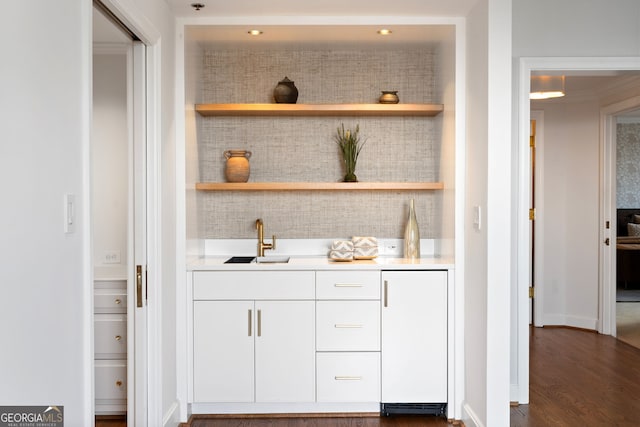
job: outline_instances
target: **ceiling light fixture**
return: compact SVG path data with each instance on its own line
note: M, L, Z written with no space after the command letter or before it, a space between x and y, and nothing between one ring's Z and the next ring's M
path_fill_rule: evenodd
M254 36L258 36L263 34L263 31L257 30L258 29L248 30L248 34Z
M191 6L193 8L197 11L198 11L206 6L205 5L201 3L192 3Z
M561 97L565 96L565 76L531 76L530 99L537 100Z
M392 31L388 29L383 29L385 28L378 30L377 33L384 36L392 34Z

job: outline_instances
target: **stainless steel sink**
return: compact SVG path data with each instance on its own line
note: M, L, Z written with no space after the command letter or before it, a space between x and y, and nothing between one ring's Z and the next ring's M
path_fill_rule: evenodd
M288 256L264 256L260 257L256 257L256 262L259 263L288 263L290 259L290 257Z

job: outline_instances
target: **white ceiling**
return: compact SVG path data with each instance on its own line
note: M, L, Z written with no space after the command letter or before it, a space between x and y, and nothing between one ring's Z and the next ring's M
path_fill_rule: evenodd
M476 0L334 0L227 0L167 0L177 16L184 17L201 17L212 16L225 17L250 16L254 17L275 16L410 16L420 15L437 16L466 16ZM193 3L201 3L206 6L197 12L189 5Z

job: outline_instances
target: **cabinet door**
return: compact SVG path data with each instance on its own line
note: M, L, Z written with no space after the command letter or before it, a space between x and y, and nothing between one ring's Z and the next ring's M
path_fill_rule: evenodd
M315 303L311 301L256 301L256 310L256 402L315 402Z
M254 339L255 329L253 323L254 301L194 301L194 353L194 401L199 402L254 402Z
M447 403L447 273L443 271L404 271L390 272L386 271L382 273L383 287L382 330L382 401L390 403Z

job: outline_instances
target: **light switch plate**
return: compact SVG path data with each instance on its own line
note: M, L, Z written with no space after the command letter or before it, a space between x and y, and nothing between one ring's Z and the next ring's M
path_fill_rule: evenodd
M75 231L76 212L75 211L76 208L75 203L75 194L64 194L64 232L67 234L74 233Z
M479 231L481 230L482 220L482 214L481 207L479 206L474 206L473 217L473 225L476 230Z

